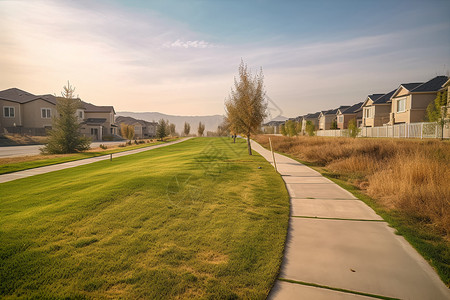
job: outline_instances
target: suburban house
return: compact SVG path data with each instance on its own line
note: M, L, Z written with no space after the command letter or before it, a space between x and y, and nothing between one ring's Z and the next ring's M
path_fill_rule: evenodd
M359 102L345 109L346 108L339 108L337 111L337 125L338 129L346 129L348 128L348 124L350 120L355 119L356 121L356 125L359 127L362 121L362 110L360 110L361 106L362 106L363 102Z
M332 128L332 123L336 120L336 116L337 112L339 109L344 110L350 107L351 106L341 106L338 108L334 109L320 112L319 119L319 130L328 130Z
M285 123L285 121L270 121L268 122L263 124L262 127L263 132L267 134L279 134L280 132L280 125Z
M373 127L382 126L388 123L390 119L391 105L389 102L392 96L396 90L394 90L385 94L376 94L368 96L362 107L362 127Z
M77 115L81 123L81 133L86 136L90 137L94 140L102 140L107 137L112 138L113 136L118 134L117 126L114 123L115 111L113 106L97 106L87 102L81 101L82 107L77 110Z
M46 135L46 131L52 127L52 118L57 115L56 105L58 97L51 95L35 95L16 88L12 88L6 90L0 91L0 106L2 110L0 118L0 133L13 133L35 135ZM104 136L117 134L117 128L114 124L114 118L115 112L113 106L98 106L82 101L82 106L78 109L76 113L82 126L81 133L95 140L101 140Z
M52 116L56 115L55 97L50 95L34 95L16 88L12 88L6 90L0 91L0 105L2 112L0 118L0 133L8 132L11 133L20 133L34 135L45 135L47 129L52 127Z
M403 84L399 86L390 99L391 105L390 124L423 122L425 119L427 106L436 98L437 93L448 80L448 76L437 76L432 79L424 83L418 84Z
M156 130L158 123L156 122L150 122L142 120L138 120L132 117L118 116L115 121L116 125L120 128L120 124L125 123L123 124L132 125L134 128L135 134L135 138L146 138L155 137L156 135Z
M303 116L302 119L302 133L304 134L306 131L306 125L307 121L311 121L311 122L316 130L318 129L319 119L318 119L321 112L315 112L317 113L308 114Z

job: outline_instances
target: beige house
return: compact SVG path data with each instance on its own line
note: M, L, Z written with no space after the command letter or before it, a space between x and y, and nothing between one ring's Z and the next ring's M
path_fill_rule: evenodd
M6 90L0 91L0 107L2 111L0 117L0 133L13 133L35 135L46 135L46 131L52 127L52 118L57 115L56 105L57 97L50 95L35 95L16 88L12 88ZM118 134L114 123L114 116L115 114L113 106L96 106L90 103L82 102L82 106L76 112L82 126L81 131L83 134L96 140L102 140L102 136Z
M328 130L332 128L332 124L335 120L336 122L337 113L339 109L344 110L350 107L351 106L341 106L340 108L320 112L319 118L319 130Z
M52 124L52 117L56 115L55 97L51 95L34 95L16 88L12 88L6 90L0 91L0 105L1 109L0 122L0 133L4 133L6 131L10 133L17 133L35 135L46 135L46 129L51 128Z
M302 119L302 134L305 134L306 132L306 124L309 120L314 126L315 130L317 130L319 126L319 117L321 112L315 112L317 113L308 114L303 116Z
M390 124L424 122L425 121L426 113L426 109L430 102L432 102L436 97L437 93L448 80L448 76L436 76L436 77L424 83L418 85L414 84L403 84L395 91L390 100L391 104Z
M125 124L134 126L135 136L135 138L141 139L142 138L151 138L156 136L156 130L158 123L156 122L150 122L142 120L135 119L131 117L119 116L118 116L115 121L116 127L117 125L119 132L120 130L120 124L123 123Z
M362 110L359 109L362 107L363 102L359 102L359 103L353 105L347 108L339 108L337 111L337 125L338 129L346 129L348 128L348 124L350 120L355 119L356 121L356 125L359 127L361 123L362 114Z
M118 134L118 130L117 126L114 122L115 115L115 111L113 106L98 106L82 101L82 107L77 110L77 115L80 121L81 125L81 133L84 135L89 137L94 140L112 139L113 136Z
M363 104L361 109L362 115L362 127L375 127L382 126L388 123L390 119L391 108L391 104L388 102L396 90L390 92L385 94L377 94L369 95Z
M268 122L263 124L262 127L262 131L266 134L279 134L280 132L280 126L286 122L284 121L270 121Z

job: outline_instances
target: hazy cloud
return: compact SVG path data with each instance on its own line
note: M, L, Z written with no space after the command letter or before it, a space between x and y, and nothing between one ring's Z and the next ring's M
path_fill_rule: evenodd
M178 39L177 40L171 43L165 43L162 47L169 48L186 48L184 49L191 48L202 48L200 49L209 48L216 47L216 46L212 44L202 40L198 41L187 41L183 42L182 40Z

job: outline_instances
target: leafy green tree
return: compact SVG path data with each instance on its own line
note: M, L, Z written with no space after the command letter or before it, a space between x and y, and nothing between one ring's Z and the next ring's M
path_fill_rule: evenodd
M436 97L434 101L429 104L427 108L427 117L428 121L432 122L436 122L441 129L441 139L443 139L444 130L444 126L448 125L449 122L447 110L448 100L448 88L438 92Z
M447 96L448 92L446 88L445 90L437 92L437 97L436 97L433 102L430 103L427 108L427 120L430 122L435 122L440 121L438 120L442 118L442 107L445 107L447 104Z
M242 60L239 69L239 76L234 81L234 86L225 104L226 110L226 115L227 123L232 124L234 130L239 133L247 137L248 154L252 156L252 152L250 140L252 134L256 134L260 129L262 123L267 114L267 104L265 101L265 95L262 70L257 75L253 76L247 66Z
M348 133L349 137L356 138L360 132L361 130L362 129L358 128L356 119L351 119L348 124Z
M190 131L190 124L186 122L184 124L184 135L187 136L189 135Z
M280 132L283 136L287 136L287 133L286 126L284 123L280 125Z
M161 119L158 123L156 133L157 139L158 137L161 141L168 135L167 126L167 122L163 119Z
M75 88L71 86L69 81L67 85L63 87L62 97L58 97L56 106L57 114L53 119L52 124L52 128L49 132L48 142L41 150L41 152L51 154L59 154L81 152L89 149L90 147L91 140L80 133L80 128L81 126L76 115L77 108L81 108L81 100L74 97Z
M198 136L203 136L205 128L205 125L201 122L199 122L198 129Z
M296 129L295 127L296 133L297 135L302 132L302 123L303 122L299 121L294 122L296 123Z
M315 134L315 127L311 120L310 122L309 120L308 120L305 125L305 130L308 134L310 136L314 136Z
M338 129L337 122L337 121L338 120L334 119L331 124L331 129L334 129L332 130Z

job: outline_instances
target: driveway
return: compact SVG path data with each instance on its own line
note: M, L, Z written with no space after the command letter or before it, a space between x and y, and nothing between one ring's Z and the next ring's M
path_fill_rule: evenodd
M39 149L43 147L43 145L26 145L24 146L6 146L0 147L0 158L16 157L21 156L28 156L41 154ZM115 145L122 144L126 141L105 141L103 142L95 142L91 143L91 148L95 148L99 147L100 144L109 145Z

